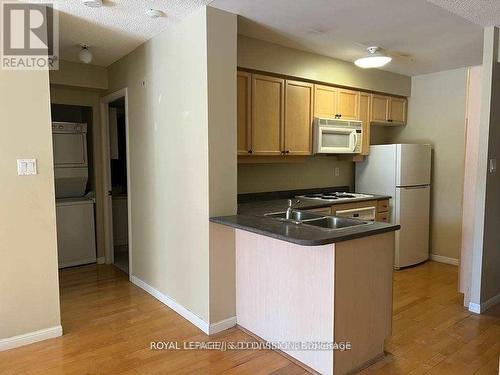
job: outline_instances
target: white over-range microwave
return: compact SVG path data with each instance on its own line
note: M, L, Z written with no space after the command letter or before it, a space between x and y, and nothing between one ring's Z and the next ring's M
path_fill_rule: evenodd
M362 122L357 120L345 120L326 118L314 118L314 135L313 139L314 145L313 149L315 154L357 154L361 153L362 145Z

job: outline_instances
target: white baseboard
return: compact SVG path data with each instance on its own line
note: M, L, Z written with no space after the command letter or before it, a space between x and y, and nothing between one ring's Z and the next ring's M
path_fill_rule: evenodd
M233 327L236 326L236 316L235 316L220 321L215 323L210 324L210 329L209 334L215 334L217 333Z
M459 260L455 258L452 258L439 255L435 254L430 254L430 256L431 260L442 263L458 266L459 262Z
M97 264L105 264L106 258L104 257L98 257L97 260Z
M57 337L62 336L62 326L58 325L53 327L31 332L24 334L11 337L10 338L0 339L0 352L6 350L30 344L48 339Z
M469 311L479 314L483 313L491 307L499 303L500 303L500 294L497 295L482 303L476 303L470 302L469 305Z
M130 277L130 281L163 303L183 317L207 334L209 334L209 324L202 319L168 296L162 293L145 282L135 276L131 275Z
M130 275L130 281L176 312L208 335L217 333L230 328L236 325L236 317L232 317L215 323L209 324L202 319L170 297L162 293L136 276Z

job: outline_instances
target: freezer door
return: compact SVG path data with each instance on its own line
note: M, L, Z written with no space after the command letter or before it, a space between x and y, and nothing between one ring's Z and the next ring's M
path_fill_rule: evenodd
M396 203L395 222L401 225L401 230L396 232L395 268L413 265L424 261L429 258L429 222L430 200L430 186L421 186L419 187L405 187L396 189Z
M397 179L396 186L402 186L430 185L431 176L431 146L426 144L397 144Z

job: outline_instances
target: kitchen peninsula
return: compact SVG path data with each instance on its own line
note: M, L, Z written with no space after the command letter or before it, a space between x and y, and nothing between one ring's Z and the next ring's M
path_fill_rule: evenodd
M400 226L387 223L339 218L326 214L325 209L334 204L316 199L302 199L295 209L286 214L288 203L285 198L265 201L240 203L238 215L211 218L211 222L235 228L236 268L236 300L237 324L259 338L277 345L285 353L309 368L322 374L345 374L360 368L382 357L384 352L384 340L390 335L392 316L392 280L395 232ZM350 343L351 350L331 350L332 343ZM374 202L387 201L387 197L371 196L357 200Z

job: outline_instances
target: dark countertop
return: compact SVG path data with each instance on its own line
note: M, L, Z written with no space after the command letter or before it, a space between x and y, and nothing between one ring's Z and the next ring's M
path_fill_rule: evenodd
M267 200L246 202L238 204L238 214L247 215L264 215L265 213L286 211L288 204L288 199L275 199L273 200ZM327 202L315 199L300 199L300 203L294 208L297 210L310 209L328 207L339 204L343 204L366 201L390 199L390 196L374 195L371 197L355 199L331 201Z
M235 215L231 216L215 217L209 219L212 222L251 232L273 238L305 246L316 246L351 240L358 238L399 230L401 226L379 222L334 230L330 230L304 224L296 224L284 222L263 216L241 215Z
M310 225L289 223L264 216L265 213L286 211L287 205L287 199L276 199L272 200L246 202L238 204L238 214L233 216L211 217L210 221L216 223L301 245L306 246L315 246L329 244L392 231L399 230L401 226L392 224L379 222L334 230L317 227ZM372 197L346 201L326 202L313 199L303 199L295 208L296 210L329 207L335 204L349 203L363 201L389 199L389 196L374 196Z

